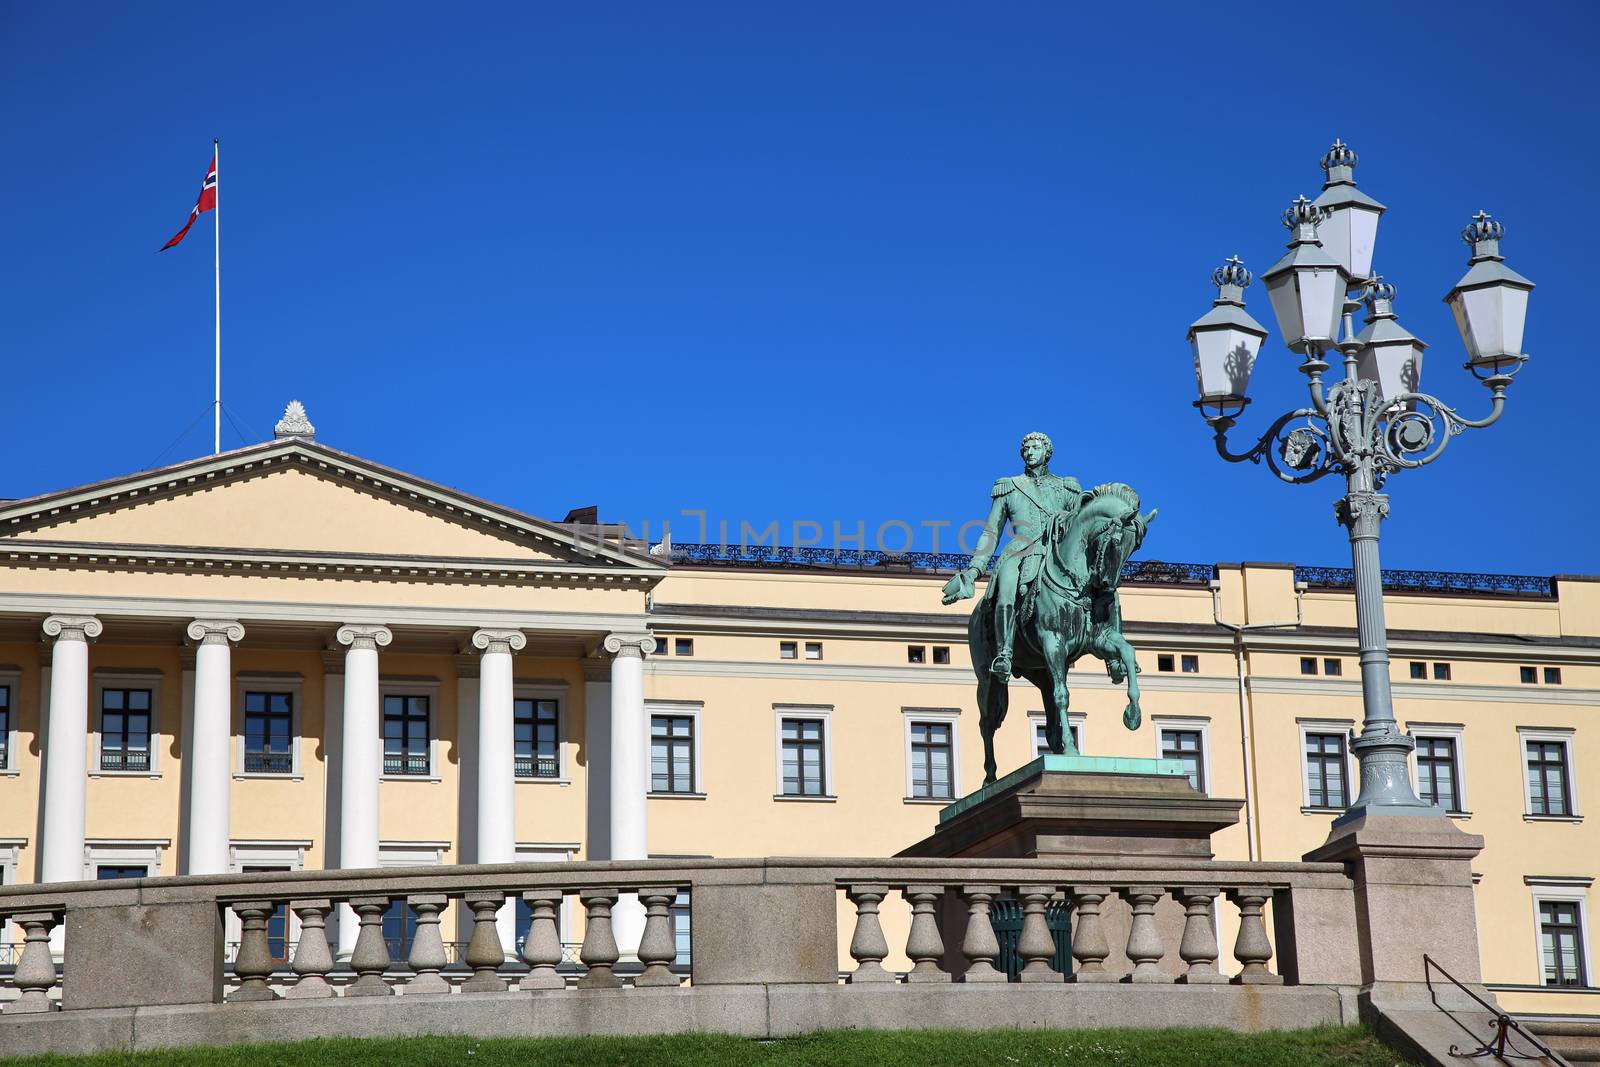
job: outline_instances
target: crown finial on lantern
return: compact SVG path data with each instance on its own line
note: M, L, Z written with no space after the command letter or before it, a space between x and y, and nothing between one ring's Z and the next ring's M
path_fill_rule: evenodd
M1238 255L1234 255L1225 260L1222 265L1215 269L1212 274L1212 283L1220 289L1226 285L1235 286L1242 290L1248 287L1252 281L1252 275Z
M1320 222L1322 217L1322 212L1314 203L1303 195L1299 195L1282 215L1283 226L1292 231L1299 227L1309 225L1313 226Z
M1362 292L1362 298L1370 302L1380 301L1391 302L1395 299L1396 287L1391 283L1386 282L1381 275L1374 274L1367 280Z
M1497 241L1503 238L1504 226L1487 213L1481 210L1473 216L1471 221L1461 234L1463 241L1471 246L1486 241Z
M1336 139L1321 159L1321 167L1328 175L1330 179L1334 177L1333 170L1337 168L1344 168L1347 172L1343 177L1349 178L1348 171L1352 170L1358 165L1359 159L1358 155L1340 139Z

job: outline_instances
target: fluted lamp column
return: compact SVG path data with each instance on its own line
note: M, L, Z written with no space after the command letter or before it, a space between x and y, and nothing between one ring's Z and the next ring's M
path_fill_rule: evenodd
M189 835L186 875L226 873L229 865L232 709L231 647L245 636L244 627L238 621L197 619L187 626L188 639L198 642L195 665L193 731L189 766L185 769L190 779L188 818Z
M648 734L643 701L643 656L654 647L654 637L647 633L613 633L604 638L603 647L611 656L611 685L610 806L611 860L638 860L648 858L646 799L648 780ZM625 894L612 909L613 931L620 954L636 958L646 919L645 910L635 894Z
M479 629L471 635L471 645L482 653L480 663L477 750L477 863L514 863L516 858L514 693L512 656L526 647L527 637L518 629ZM509 958L515 956L515 903L509 902L498 910L497 925L501 942Z

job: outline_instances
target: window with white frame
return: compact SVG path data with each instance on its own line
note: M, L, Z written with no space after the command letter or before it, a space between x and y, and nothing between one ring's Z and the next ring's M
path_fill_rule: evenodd
M435 716L439 686L435 680L383 679L381 683L381 732L383 748L383 776L394 779L436 779L438 764L436 751L437 733Z
M1557 877L1525 876L1525 882L1531 887L1537 935L1540 985L1559 988L1589 988L1594 979L1587 928L1587 890L1594 880L1590 877Z
M1152 721L1157 733L1158 758L1178 761L1183 764L1191 785L1198 791L1210 793L1209 720L1184 717L1156 717Z
M827 798L832 781L829 724L831 709L823 707L776 706L778 796L786 798Z
M907 770L907 798L924 800L952 800L958 795L957 771L959 762L957 749L959 714L958 709L904 709Z
M0 773L16 772L17 695L20 672L11 670L0 670ZM0 843L0 855L5 847Z
M1427 803L1436 804L1453 814L1467 813L1466 788L1463 755L1463 728L1459 725L1409 723L1408 727L1415 738L1416 746L1412 757L1418 796Z
M1345 810L1351 801L1350 783L1352 779L1348 739L1351 723L1339 721L1302 720L1299 725L1303 788L1303 806L1309 809L1324 810Z
M540 698L529 696L516 698L513 703L514 724L515 773L518 778L562 778L560 704L556 698Z
M95 707L98 713L98 745L93 774L159 775L161 673L154 671L120 672L100 671L95 673Z
M689 703L650 702L645 706L650 725L650 793L666 795L701 795L699 718L702 705Z
M242 720L243 772L247 774L266 774L289 775L295 772L294 694L286 690L259 688L246 688L242 705Z
M1046 738L1046 717L1043 711L1029 712L1033 742L1033 754L1035 758L1050 753ZM1084 751L1083 742L1086 719L1085 713L1068 712L1068 728L1074 747L1080 755Z
M1574 731L1567 729L1550 729L1518 728L1524 764L1525 814L1530 818L1576 818L1578 814L1577 783L1572 772L1571 745Z
M155 877L161 873L161 860L163 851L170 846L170 839L145 839L123 840L99 839L85 842L84 880L115 880L129 878Z

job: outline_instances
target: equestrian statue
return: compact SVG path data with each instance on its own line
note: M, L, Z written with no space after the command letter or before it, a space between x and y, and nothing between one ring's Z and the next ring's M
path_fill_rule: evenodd
M1141 543L1156 512L1140 515L1138 493L1123 483L1105 483L1085 492L1074 478L1051 474L1048 464L1054 449L1047 435L1030 432L1020 444L1025 473L995 481L988 520L968 566L945 583L943 603L971 598L1007 522L1013 532L969 621L969 645L977 686L985 759L985 786L997 780L993 738L1007 714L1010 678L1025 678L1040 690L1045 705L1046 743L1051 754L1077 754L1067 727L1067 672L1081 656L1091 653L1102 660L1113 683L1126 683L1129 702L1122 718L1129 731L1139 728L1141 717L1134 648L1123 638L1118 586L1124 564Z

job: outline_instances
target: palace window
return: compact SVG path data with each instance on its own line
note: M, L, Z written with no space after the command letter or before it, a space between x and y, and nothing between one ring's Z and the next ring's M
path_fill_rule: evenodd
M658 636L654 638L653 654L658 655L667 655L669 648L667 638Z
M560 778L561 772L559 723L559 704L555 699L518 698L513 701L514 721L514 754L515 776L521 778Z
M782 641L780 644L780 659L794 660L798 658L798 646L797 642L791 641Z
M287 903L280 903L268 917L266 927L269 954L273 963L280 965L289 963L290 947L290 923ZM282 873L292 870L291 866L281 865L242 865L239 873Z
M1315 675L1318 673L1317 668L1317 661L1316 657L1300 657L1300 673L1303 675Z
M1415 754L1417 773L1418 793L1421 799L1431 804L1438 804L1448 812L1461 813L1464 809L1462 804L1456 739L1452 737L1417 736Z
M1049 750L1046 738L1046 726L1044 714L1040 712L1029 716L1033 727L1035 757L1048 754ZM1074 747L1080 754L1083 752L1081 727L1085 719L1082 714L1068 713L1068 730Z
M1205 765L1204 736L1201 730L1186 728L1162 728L1161 733L1161 755L1163 759L1178 760L1184 764L1190 783L1195 789L1203 792L1205 788Z
M13 725L10 698L12 690L10 686L0 686L0 771L9 770L11 766L10 759L11 742Z
M1582 909L1580 903L1574 900L1540 900L1538 904L1540 927L1540 942L1543 982L1545 986L1580 987L1586 986L1585 957L1583 938Z
M1183 673L1199 673L1198 655L1189 654L1181 655L1181 669Z
M780 719L780 744L781 796L827 796L826 763L826 720L821 718L784 718Z
M294 770L293 741L293 711L292 694L287 692L246 691L244 695L244 773L292 774Z
M1536 816L1552 816L1569 817L1574 815L1568 761L1568 747L1565 740L1544 735L1524 737L1528 814Z
M1323 660L1323 674L1327 676L1333 676L1337 677L1342 675L1342 660L1335 658L1329 658Z
M681 638L674 638L674 654L678 656L692 656L694 653L694 642L692 638Z
M1451 680L1451 664L1447 662L1435 662L1433 665L1433 678L1437 681L1447 681Z
M823 647L821 642L805 642L804 649L804 658L808 660L820 660L823 658L822 651Z
M926 646L916 645L909 645L907 649L908 663L913 664L922 664L925 662Z
M1157 659L1157 668L1159 672L1173 672L1175 669L1175 657L1171 654L1158 654Z
M952 719L930 720L914 720L909 720L910 797L917 799L954 799L954 743L955 723Z
M1346 737L1343 733L1305 732L1303 736L1303 758L1306 790L1305 801L1307 807L1320 809L1341 810L1348 806Z
M1560 667L1545 667L1543 670L1543 678L1544 684L1551 685L1559 685L1562 681Z
M398 776L429 776L431 772L430 698L426 695L388 694L383 697L384 774Z
M145 865L123 864L97 864L95 868L95 880L116 880L144 878L149 876L149 868Z
M1427 666L1426 662L1411 661L1409 664L1409 675L1412 680L1426 680L1427 676Z
M950 650L948 646L934 646L932 650L933 656L933 663L936 665L946 665L950 664Z
M105 771L149 772L151 763L152 690L144 689L104 687L101 691L101 727L100 770Z
M1529 666L1523 666L1519 668L1520 683L1525 684L1537 684L1537 672L1535 667Z
M695 742L696 717L688 714L680 715L656 714L651 716L651 793L696 793Z

